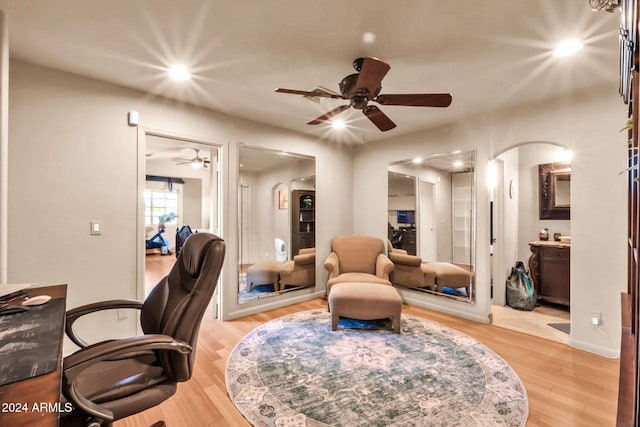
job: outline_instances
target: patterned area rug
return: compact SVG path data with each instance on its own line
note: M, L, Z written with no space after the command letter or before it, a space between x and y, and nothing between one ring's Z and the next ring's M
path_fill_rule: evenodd
M238 344L229 357L226 368L226 384L231 399L243 415L255 426L443 426L524 426L528 415L528 402L525 388L515 373L503 359L471 337L425 319L403 315L400 335L386 329L340 329L331 333L329 313L324 310L311 310L290 315L267 323L255 329Z

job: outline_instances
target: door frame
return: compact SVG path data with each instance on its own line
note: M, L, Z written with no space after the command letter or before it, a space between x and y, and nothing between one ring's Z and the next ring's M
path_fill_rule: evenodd
M179 140L188 143L194 143L216 147L218 150L217 163L211 163L211 169L216 171L218 179L215 188L216 193L211 200L212 205L209 210L211 228L213 233L222 237L223 231L223 202L225 198L223 192L224 186L223 161L222 161L225 145L224 143L216 142L204 138L185 135L180 133L140 126L137 126L137 146L138 166L137 170L136 247L136 295L138 300L143 301L145 297L145 222L144 218L145 208L144 196L146 177L146 150L147 146L146 139L147 135L151 135ZM220 314L220 303L223 290L220 284L225 272L221 272L218 285L208 310L212 318L218 318Z

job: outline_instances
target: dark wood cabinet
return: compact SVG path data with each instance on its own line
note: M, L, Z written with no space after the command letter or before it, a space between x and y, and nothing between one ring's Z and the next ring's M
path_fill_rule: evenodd
M570 306L570 245L564 243L544 241L536 241L529 243L532 254L529 260L529 268L539 300Z
M292 203L291 216L291 252L290 257L291 259L298 254L299 250L305 248L311 248L315 247L315 191L311 190L293 190L291 199Z
M409 255L417 255L416 246L416 229L402 229L402 239L401 241L402 249L406 250Z

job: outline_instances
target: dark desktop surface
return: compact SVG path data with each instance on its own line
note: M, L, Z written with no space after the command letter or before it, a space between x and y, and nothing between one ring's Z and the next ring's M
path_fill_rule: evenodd
M49 295L53 299L40 306L33 306L27 311L15 314L0 316L0 374L5 380L5 384L0 385L0 426L20 427L25 426L54 427L59 425L62 359L62 344L64 336L64 325L66 298L66 285L28 288L26 292L28 296ZM47 359L51 356L51 348L55 348L55 361L33 361L40 356L25 356L30 353L39 354L33 349L49 347ZM47 368L40 370L40 362ZM19 300L11 304L20 304Z
M0 386L50 372L56 369L61 344L60 337L63 333L64 324L65 302L64 298L55 298L42 305L26 307L17 304L16 308L23 308L27 310L0 316L0 353L2 357L0 361Z

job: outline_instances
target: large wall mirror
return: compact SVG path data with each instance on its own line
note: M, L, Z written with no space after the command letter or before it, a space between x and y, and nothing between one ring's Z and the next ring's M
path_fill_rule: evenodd
M539 174L539 187L540 219L562 219L566 220L570 219L570 194L571 164L568 162L556 162L552 163L541 164L538 166Z
M388 166L388 225L389 255L395 266L391 279L394 284L413 291L431 294L473 303L475 291L475 150L467 150L394 162Z
M240 150L238 209L239 217L239 303L244 303L309 287L315 287L315 158L292 153L242 146Z

